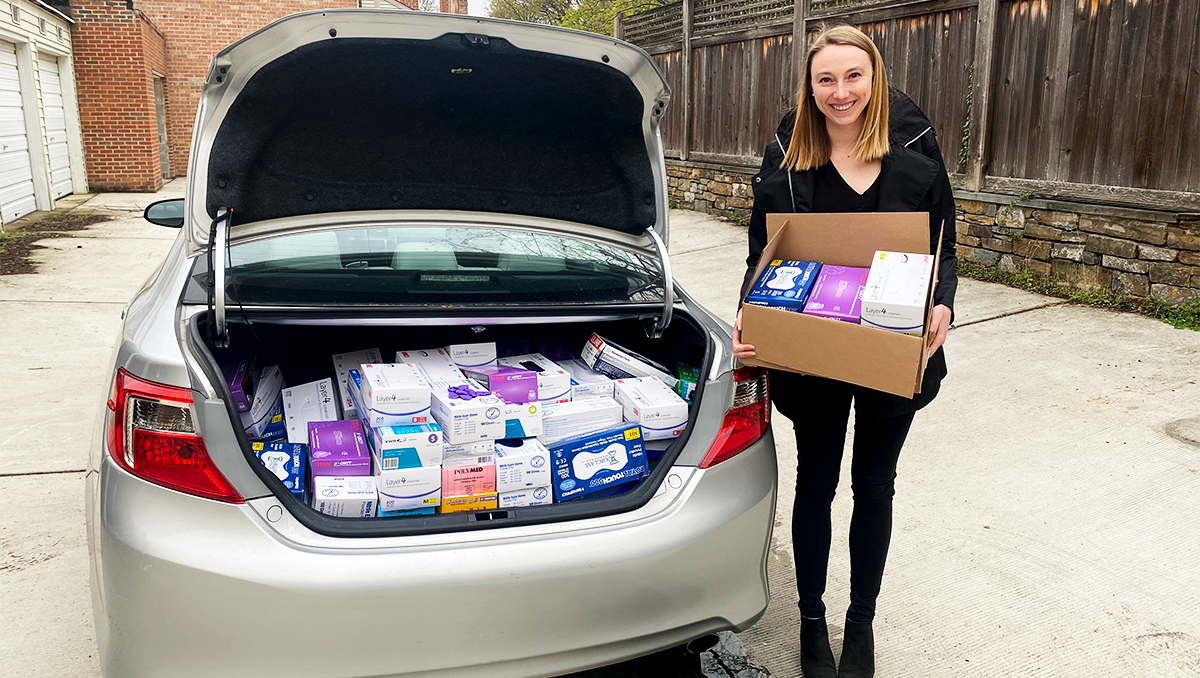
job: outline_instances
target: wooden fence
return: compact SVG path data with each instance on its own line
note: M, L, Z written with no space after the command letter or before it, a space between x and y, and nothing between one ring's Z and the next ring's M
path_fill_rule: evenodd
M755 168L783 113L792 106L797 75L795 49L828 23L850 23L872 36L888 64L890 82L910 95L933 121L954 184L968 190L1125 204L1180 211L1200 211L1200 3L1195 0L685 0L653 11L613 20L615 35L647 49L667 76L674 98L662 128L669 158Z

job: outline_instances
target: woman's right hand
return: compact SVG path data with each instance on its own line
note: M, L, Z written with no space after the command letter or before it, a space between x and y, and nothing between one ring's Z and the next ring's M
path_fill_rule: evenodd
M753 345L741 343L742 319L742 310L739 308L733 328L732 342L734 355L739 359L751 358L756 355L755 349Z

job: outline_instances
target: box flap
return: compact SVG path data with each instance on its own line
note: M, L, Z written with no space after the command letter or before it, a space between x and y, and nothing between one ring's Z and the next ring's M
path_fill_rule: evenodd
M787 258L844 266L869 267L875 251L924 252L928 251L928 215L923 212L892 212L888 213L832 213L766 214L768 239L773 241L785 224L790 224L786 245ZM768 259L765 249L763 260Z

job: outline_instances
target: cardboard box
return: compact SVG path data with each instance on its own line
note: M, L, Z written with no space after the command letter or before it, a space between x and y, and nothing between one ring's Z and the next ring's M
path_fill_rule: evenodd
M378 493L378 506L380 510L391 511L418 509L438 506L441 501L441 468L436 466L383 471L378 470L375 474L375 481Z
M878 251L874 256L861 304L862 308L860 324L919 337L924 335L925 302L929 297L935 257L929 254L918 254Z
M498 495L494 493L471 496L444 497L441 506L437 509L440 514L480 510L494 510L498 508Z
M303 444L282 442L253 442L250 447L262 464L284 484L298 500L303 501L306 474L305 469L306 448Z
M592 369L579 359L570 359L557 363L572 376L572 399L586 397L613 397L613 386L611 378Z
M248 412L253 404L254 394L253 390L255 377L254 370L255 362L253 357L240 357L221 365L223 376L232 396L233 403L239 413Z
M539 401L538 378L537 372L501 365L476 368L466 368L462 370L468 379L476 382L505 402L514 404Z
M648 475L649 470L639 424L627 423L609 429L565 439L549 445L554 478L553 488L556 501L564 501L596 492L618 485L636 481Z
M400 426L388 426L370 429L369 437L372 451L375 455L378 469L386 471L418 467L441 466L444 444L441 427L437 423Z
M498 494L498 508L503 509L545 505L553 504L553 498L551 488L547 487L539 487L507 492L503 492Z
M497 351L495 342L485 342L483 343L450 345L445 348L457 366L462 369L497 365Z
M360 369L362 364L382 363L382 355L378 348L340 354L332 355L339 393L339 400L344 418L349 419L358 418L358 414L349 393L349 381L348 370L353 369Z
M378 509L376 513L376 517L381 518L429 515L434 515L437 510L432 506L422 508L405 510L389 511Z
M615 381L615 400L622 405L624 420L642 425L644 440L654 440L675 438L682 434L688 423L689 409L688 405L678 394L655 377L646 377L637 379L621 379Z
M861 300L869 272L868 268L823 265L802 312L811 315L858 324L861 313Z
M450 383L435 384L432 389L431 412L433 417L442 428L445 441L454 445L483 440L503 439L505 432L505 403L493 395L484 395L467 399L457 395L453 389L463 387L479 389L479 385L464 381L456 384Z
M358 477L314 476L313 481L312 507L322 513L336 517L351 517L366 518L373 517L377 500L377 491L375 481L371 476Z
M414 364L420 369L430 383L457 381L463 380L465 376L452 359L446 349L436 348L432 349L407 351L398 351L396 357L396 362Z
M356 476L371 475L371 465L370 452L361 424L358 420L338 420L309 422L310 456L313 476Z
M613 378L628 378L648 376L656 376L673 388L677 380L667 372L667 368L663 366L593 333L584 346L581 355L585 364L592 369Z
M359 371L360 379L358 383L357 404L362 406L358 415L371 427L428 423L430 416L430 383L416 365L405 363L386 364L364 364Z
M455 467L442 469L441 483L444 496L463 496L496 493L496 464L486 464L484 465Z
M922 338L765 307L747 305L742 308L743 341L755 346L757 356L742 361L746 364L787 370L829 378L908 397L919 392L927 358L926 342ZM926 252L930 245L928 214L922 213L848 213L840 214L767 214L768 241L756 275L773 259L784 258L821 261L828 265L868 267L876 251ZM928 328L932 300L926 302L924 329ZM937 267L936 262L932 288L936 287Z
M682 364L678 364L676 368L676 374L679 379L679 382L676 387L676 392L686 401L690 403L700 377L700 372L699 368Z
M776 259L771 261L759 277L746 296L745 303L755 305L798 309L803 309L821 266L821 262Z
M279 437L286 437L286 425L283 419L282 391L283 385L282 374L278 366L268 366L261 371L255 391L253 403L248 411L239 413L244 430L249 438L263 438L268 436L272 439Z
M443 454L443 468L451 468L461 466L494 464L495 458L493 440L484 440L458 445L446 445Z
M499 358L497 364L531 371L537 373L538 399L544 404L550 404L562 402L569 402L571 398L571 375L560 366L539 353L533 353L515 356Z
M283 389L282 393L288 442L309 444L308 423L315 421L334 421L339 419L338 402L331 378Z
M542 422L541 407L540 403L532 402L533 403L505 404L505 428L504 439L510 439L535 437L542 434L543 430Z
M501 493L550 485L552 481L549 462L550 456L549 450L540 442L532 438L498 441L495 445L496 490Z
M545 444L561 439L594 431L606 429L616 426L624 421L622 406L612 398L598 397L578 400L544 407L542 411L543 434L537 438Z

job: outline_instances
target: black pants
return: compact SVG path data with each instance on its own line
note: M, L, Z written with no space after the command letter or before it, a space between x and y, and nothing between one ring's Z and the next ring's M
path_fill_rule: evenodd
M777 409L794 423L799 458L792 528L800 611L804 617L819 618L826 616L822 598L826 584L831 536L831 505L837 487L851 404L856 405L851 476L854 505L849 537L851 568L851 602L846 619L862 624L873 620L892 530L892 503L898 458L913 419L914 412L879 418L876 393L840 382L780 372L772 372L772 393Z

